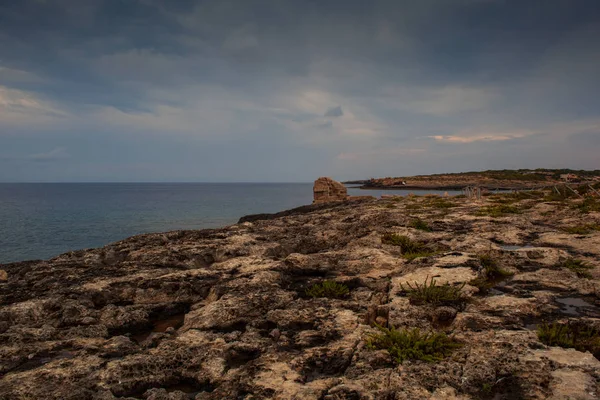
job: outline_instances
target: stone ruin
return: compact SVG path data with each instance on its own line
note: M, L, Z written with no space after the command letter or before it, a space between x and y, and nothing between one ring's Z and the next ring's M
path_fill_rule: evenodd
M313 189L313 193L314 197L313 204L319 204L328 202L339 201L344 201L348 199L347 188L342 184L328 177L319 177L314 183Z

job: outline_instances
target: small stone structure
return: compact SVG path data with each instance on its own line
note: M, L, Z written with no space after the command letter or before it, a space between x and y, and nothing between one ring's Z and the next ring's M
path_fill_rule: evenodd
M314 197L313 204L317 204L335 201L344 201L348 199L347 189L344 185L328 177L320 177L314 182L313 191Z

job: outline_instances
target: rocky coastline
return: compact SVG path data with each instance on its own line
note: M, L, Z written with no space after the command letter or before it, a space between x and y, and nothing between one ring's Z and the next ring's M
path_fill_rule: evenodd
M223 399L437 399L598 399L600 395L600 200L594 197L552 196L548 191L523 194L490 195L477 202L461 197L413 196L324 202L281 213L243 217L238 224L218 229L138 235L100 248L70 252L51 259L0 265L4 273L0 282L0 399L144 399L148 400ZM378 336L392 328L437 334L454 344L428 358L425 346L402 359ZM587 341L553 342L539 332L550 326L576 330ZM418 297L411 289L429 284L459 295L453 299Z

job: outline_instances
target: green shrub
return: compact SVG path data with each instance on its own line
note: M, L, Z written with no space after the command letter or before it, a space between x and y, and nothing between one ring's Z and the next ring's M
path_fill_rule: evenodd
M412 304L421 304L425 303L435 305L435 306L444 305L454 306L462 309L468 300L462 291L465 285L465 283L459 286L455 286L445 283L442 285L438 285L433 277L428 284L428 278L426 278L424 283L422 284L415 282L414 287L409 283L406 283L407 287L406 289L401 283L401 288L406 294Z
M563 228L563 232L564 231L571 234L588 234L593 232L594 231L600 231L600 225L596 224L586 224L582 225L577 225Z
M557 346L565 348L574 348L579 351L589 351L597 357L600 352L600 332L595 329L587 327L576 326L568 324L555 323L551 324L543 324L538 327L537 334L540 341L545 344L551 346Z
M451 354L453 350L461 347L462 345L445 334L441 332L435 332L423 333L418 328L397 330L393 327L389 329L377 325L377 328L380 332L369 336L367 340L367 347L371 349L386 350L392 357L396 363L400 364L406 360L420 360L428 362L440 361Z
M570 258L557 265L559 267L568 269L576 273L578 277L583 278L588 278L588 279L592 277L588 271L595 268L591 265L590 265L579 259Z
M428 249L423 243L416 241L411 240L408 236L400 235L393 233L385 233L381 239L383 244L387 244L397 246L399 246L403 257L410 260L414 259L418 257L426 257L435 254L432 250Z
M418 218L413 220L409 223L410 228L411 227L420 230L429 232L432 230L426 222Z
M320 297L337 298L341 298L346 297L349 293L349 289L346 285L338 283L330 280L326 280L321 283L314 284L310 288L306 289L306 294L314 298Z

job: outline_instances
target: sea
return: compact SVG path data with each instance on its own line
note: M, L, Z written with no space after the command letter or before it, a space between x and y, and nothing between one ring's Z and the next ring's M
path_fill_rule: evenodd
M273 213L312 203L312 183L0 183L0 264L33 259L47 259L68 251L102 246L137 234L187 229L200 229L221 227L235 223L244 215L260 213ZM443 193L432 191L382 190L363 190L349 185L348 191L350 195L371 195L379 197L383 194L405 194Z

